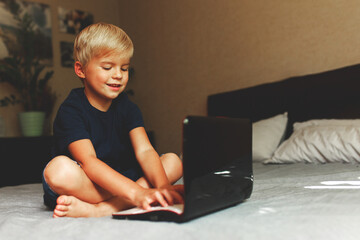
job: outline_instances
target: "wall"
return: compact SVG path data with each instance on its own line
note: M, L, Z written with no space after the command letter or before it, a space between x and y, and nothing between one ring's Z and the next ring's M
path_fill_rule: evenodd
M128 87L135 89L134 101L138 103L143 112L147 129L154 130L159 152L173 151L179 153L181 149L181 121L187 114L206 115L206 98L210 94L251 86L262 83L277 81L292 76L313 73L358 63L360 59L360 33L358 29L360 18L359 0L316 0L291 1L285 0L181 0L153 0L149 1L133 0L121 0L119 7L120 18L119 25L127 31L135 43L135 55L133 59L133 65L135 69L135 77Z
M31 2L40 2L49 5L51 9L52 25L53 63L54 77L50 80L50 84L57 95L57 102L52 116L50 122L52 122L60 103L65 99L71 89L77 87L83 86L81 82L74 73L73 68L66 68L61 66L60 55L60 41L74 42L75 35L63 33L59 33L58 16L58 6L70 10L76 9L93 13L95 22L102 21L117 24L118 20L118 2L111 0L94 1L82 0L34 0ZM0 108L0 115L4 117L6 128L6 136L10 137L13 136L21 136L17 117L17 113L22 110L21 105L12 106L4 107ZM10 93L16 93L15 90L5 84L0 84L0 98L6 96Z
M57 6L93 12L96 21L116 23L129 33L135 44L135 55L132 62L135 69L135 77L128 86L136 91L133 99L142 109L148 130L154 130L159 152L173 151L179 153L181 149L181 121L187 114L206 115L206 97L210 94L251 86L262 83L275 81L292 76L317 72L358 63L360 52L358 45L360 38L358 27L360 20L360 0L307 0L299 1L277 0L155 0L148 1L134 0L104 0L100 1L76 0L34 0L34 2L42 2L50 5L52 10L54 66L55 74L51 82L58 95L58 100L54 112L72 88L82 85L75 76L72 69L61 67L59 44L60 40L73 41L74 35L58 33L57 16ZM7 136L20 135L16 115L22 106L10 107L0 108L0 115L6 116ZM7 87L0 84L0 99L11 90Z

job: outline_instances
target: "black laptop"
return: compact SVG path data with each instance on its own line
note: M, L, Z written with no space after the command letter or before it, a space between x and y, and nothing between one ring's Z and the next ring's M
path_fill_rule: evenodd
M149 210L144 210L139 208L135 208L115 213L113 213L113 218L142 220L183 222L238 204L251 196L253 185L252 158L252 127L251 122L247 119L211 117L189 116L184 119L183 124L183 170L184 174L183 178L185 190L184 204L178 204L173 206L165 207L156 206Z

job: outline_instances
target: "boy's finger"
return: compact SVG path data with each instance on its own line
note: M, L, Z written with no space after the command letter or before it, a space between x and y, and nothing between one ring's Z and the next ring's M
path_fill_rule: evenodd
M167 202L169 205L173 205L174 203L174 202L173 198L171 194L167 189L163 189L161 192L165 198Z
M146 210L149 210L151 207L149 202L148 199L144 199L146 200L142 203L142 208Z
M158 202L159 202L161 206L166 207L168 206L168 204L161 193L158 191L155 192L155 197Z
M183 198L181 194L178 193L180 192L175 191L171 191L172 198L175 200L172 202L179 203L184 203L184 202Z

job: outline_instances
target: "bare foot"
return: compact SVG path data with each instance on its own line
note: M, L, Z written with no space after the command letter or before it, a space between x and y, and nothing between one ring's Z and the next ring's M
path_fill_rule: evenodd
M54 218L61 217L96 217L98 216L96 207L97 208L95 204L92 204L84 202L75 197L63 195L57 198L57 206L55 207L53 216Z
M63 196L58 197L57 202L57 206L55 207L53 216L54 218L61 217L99 217L108 216L117 211L132 207L132 206L119 198L115 197L109 199L109 200L95 204L88 203L81 200L73 196L61 195Z

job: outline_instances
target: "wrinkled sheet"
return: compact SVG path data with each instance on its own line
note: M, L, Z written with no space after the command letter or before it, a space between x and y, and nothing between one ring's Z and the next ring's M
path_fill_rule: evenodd
M335 163L322 165L305 164L299 163L287 165L254 165L254 188L252 196L244 202L235 206L182 224L163 222L157 222L118 220L111 217L74 219L70 218L52 219L52 213L42 203L42 189L41 184L32 184L0 188L0 239L12 240L25 239L102 239L204 239L359 239L360 231L360 188L360 178L359 165Z

